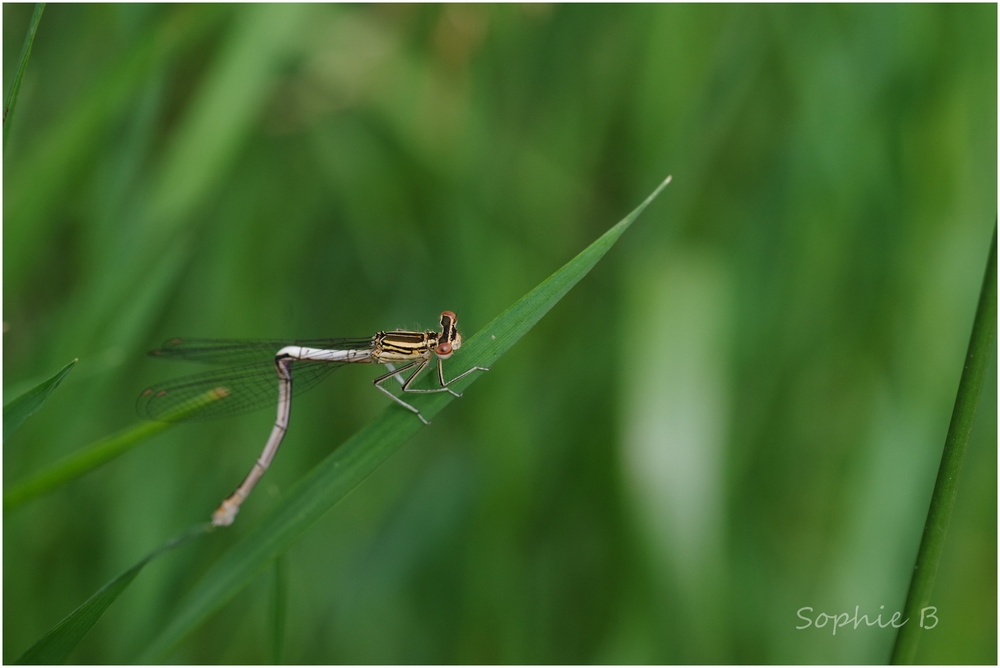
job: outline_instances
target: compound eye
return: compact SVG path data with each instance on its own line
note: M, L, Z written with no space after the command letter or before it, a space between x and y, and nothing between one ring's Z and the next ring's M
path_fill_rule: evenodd
M450 356L453 352L453 347L451 343L447 342L442 342L435 348L435 352L438 356L445 357Z
M442 325L444 325L444 321L447 317L453 324L457 322L457 317L452 311L446 311L441 314Z

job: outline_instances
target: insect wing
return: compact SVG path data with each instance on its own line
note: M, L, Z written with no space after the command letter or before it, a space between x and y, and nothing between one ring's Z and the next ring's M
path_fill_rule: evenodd
M271 360L222 369L169 380L144 390L136 401L139 415L151 420L171 422L208 419L236 415L277 404L279 380L271 352ZM325 362L295 361L291 366L293 395L298 395L316 385L331 372L345 364Z

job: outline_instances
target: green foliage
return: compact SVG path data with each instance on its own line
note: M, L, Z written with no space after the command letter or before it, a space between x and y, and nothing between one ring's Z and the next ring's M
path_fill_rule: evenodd
M958 390L921 544L918 553L904 611L905 616L911 619L920 619L921 610L931 606L934 582L940 562L948 529L958 493L958 486L984 383L996 344L997 326L997 230L995 226L965 363ZM892 664L912 664L915 660L922 630L917 624L902 626L897 636L892 655Z
M281 555L316 519L358 485L417 431L412 415L392 406L300 482L263 526L229 551L203 579L203 585L194 592L188 605L147 651L154 660L245 586L253 576L269 562L281 563ZM656 196L670 181L669 176L639 207L570 262L467 341L455 359L465 361L468 367L492 364L517 341L589 271ZM192 536L204 532L204 527L199 527L168 543L107 584L33 646L18 663L61 663L111 604L150 560ZM134 429L82 453L10 493L11 505L52 488L74 476L74 471L86 470L129 447L146 434ZM275 647L276 663L280 656L280 644L284 626L279 573L276 577ZM424 397L422 413L432 417L455 397L448 392ZM467 388L474 378L455 382L455 391ZM200 410L200 405L185 410Z
M287 576L284 556L280 556L275 559L273 566L274 576L274 584L272 606L272 624L273 642L271 663L278 666L283 662L285 630L285 624L287 616Z
M3 497L3 506L5 511L10 510L34 498L50 492L84 474L117 457L143 442L149 437L166 429L170 424L162 422L146 422L127 429L89 445L65 457L27 479L5 490Z
M803 605L820 612L902 610L956 395L996 208L996 7L992 5L101 5L49 4L37 32L4 146L4 385L11 397L76 357L80 364L4 447L5 491L135 424L134 399L143 386L198 370L150 359L144 353L169 336L297 338L370 335L379 329L428 327L451 309L468 338L606 229L667 173L678 179L645 220L461 399L435 418L285 551L284 660L290 663L878 663L890 656L894 633L887 629L795 629ZM175 530L206 518L246 473L267 437L273 412L175 426L4 515L4 661L12 662L90 595ZM365 369L352 366L297 400L283 449L231 528L156 559L128 586L67 659L83 663L131 663L177 619L216 562L267 524L299 483L386 407ZM942 612L940 626L921 637L917 662L996 662L996 362L991 359L931 600ZM175 646L170 659L190 663L256 663L273 656L273 577L266 569ZM34 7L8 2L4 10L4 82L14 82Z
M38 25L45 7L45 3L37 3L32 14L23 45L16 75L9 91L4 101L4 105L2 121L3 129L3 141L5 147L9 128L12 121L24 72L28 62Z
M71 652L121 593L135 578L150 561L196 536L206 533L212 527L208 522L186 531L151 553L103 587L63 620L15 662L19 664L56 664L63 663Z
M188 414L197 412L207 403L218 399L219 395L209 391L203 400L167 414L162 421L155 422L149 421L141 423L99 440L68 455L22 482L15 485L4 491L3 506L6 512L34 498L50 492L75 479L126 453L152 436L168 428L175 421L183 420ZM64 375L72 363L59 373Z
M147 651L142 663L161 660L166 652L236 594L259 572L285 552L319 518L369 476L421 428L412 414L390 405L372 422L332 453L292 489L278 507L263 523L216 562L192 593L187 603ZM514 304L463 344L453 358L454 368L489 367L529 331L596 263L669 182L669 177L636 209L563 267ZM444 392L419 397L413 401L425 417L432 418L456 397ZM453 384L455 391L461 393L481 374L474 374Z
M78 361L74 359L51 377L33 387L10 401L3 406L3 440L6 441L8 435L18 429L24 421L39 409L53 391Z

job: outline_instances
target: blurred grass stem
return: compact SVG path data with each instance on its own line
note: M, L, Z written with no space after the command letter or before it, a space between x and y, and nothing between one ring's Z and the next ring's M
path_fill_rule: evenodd
M69 655L120 594L125 590L149 562L196 537L206 534L213 529L208 522L193 526L171 539L104 586L66 617L48 633L38 641L15 662L19 664L54 664L63 663Z
M6 512L77 478L106 462L119 456L147 438L169 427L169 423L159 422L147 422L135 426L91 444L61 459L51 466L4 492L2 509Z
M205 404L226 396L216 391L205 393L202 403L196 402L165 417L163 421L142 423L95 442L65 457L46 469L4 492L3 501L3 510L7 511L73 480L107 462L121 455L150 437L170 427L174 420L183 419L187 414L200 410Z
M3 121L3 143L6 148L8 133L20 87L40 20L45 7L45 3L37 3L31 17L20 56L19 64L16 76L4 104Z
M959 477L966 452L988 364L991 359L991 347L995 341L997 321L997 231L996 224L962 375L921 542L911 580L903 618L910 620L898 632L891 659L891 664L909 664L914 663L921 632L921 611L929 605L935 578L957 494Z
M282 663L287 604L287 569L285 555L280 555L275 559L273 568L274 574L273 604L272 613L273 647L272 663L278 666Z

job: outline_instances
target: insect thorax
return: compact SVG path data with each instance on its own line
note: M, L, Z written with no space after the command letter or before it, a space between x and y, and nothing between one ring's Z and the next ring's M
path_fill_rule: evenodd
M388 332L378 332L374 337L372 353L372 360L378 363L406 361L422 358L429 358L438 341L438 333L430 331L420 332L397 330Z

